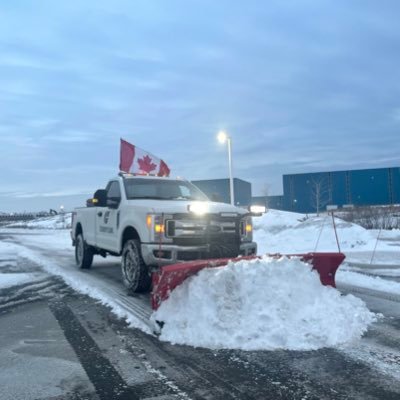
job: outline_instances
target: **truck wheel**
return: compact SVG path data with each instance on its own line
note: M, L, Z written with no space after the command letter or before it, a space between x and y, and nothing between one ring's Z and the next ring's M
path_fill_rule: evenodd
M76 238L75 255L76 263L80 269L90 269L93 261L93 256L94 256L92 248L85 243L82 233L79 233Z
M123 282L129 293L149 291L151 284L151 277L141 255L140 246L140 241L133 239L126 241L122 253L121 265Z

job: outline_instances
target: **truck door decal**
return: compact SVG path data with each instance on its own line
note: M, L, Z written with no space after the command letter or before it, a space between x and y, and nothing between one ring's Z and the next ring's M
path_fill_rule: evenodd
M99 228L99 231L103 233L112 234L114 233L114 231L113 227L101 225ZM103 220L104 224L108 224L110 216L110 211L106 211L104 214Z
M114 231L114 229L112 227L100 226L99 230L101 231L99 232L106 233L112 234Z

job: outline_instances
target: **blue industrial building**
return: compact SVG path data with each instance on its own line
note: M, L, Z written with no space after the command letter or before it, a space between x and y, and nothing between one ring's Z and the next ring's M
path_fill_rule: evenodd
M234 177L234 192L236 205L245 206L252 204L265 205L269 208L305 213L312 213L325 210L329 207L334 208L342 208L348 206L360 206L400 204L400 167L338 171L292 174L283 175L283 195L269 196L258 196L252 197L251 183ZM191 181L213 200L230 203L229 178Z
M230 198L229 179L213 179L209 180L197 180L191 182L195 185L207 195L210 199L221 202L230 203ZM234 188L234 192L235 204L239 206L247 206L251 204L252 195L251 188L251 183L237 178L233 178Z
M325 210L327 206L336 206L340 208L344 206L358 206L381 205L400 204L400 167L386 168L325 172L296 174L283 175L283 209L286 210L306 213Z

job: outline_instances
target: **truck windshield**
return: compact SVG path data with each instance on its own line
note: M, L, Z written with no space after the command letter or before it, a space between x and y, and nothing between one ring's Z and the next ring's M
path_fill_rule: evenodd
M184 181L153 179L136 179L133 178L124 180L125 188L127 199L149 199L172 200L187 200L208 201L207 196L191 183Z

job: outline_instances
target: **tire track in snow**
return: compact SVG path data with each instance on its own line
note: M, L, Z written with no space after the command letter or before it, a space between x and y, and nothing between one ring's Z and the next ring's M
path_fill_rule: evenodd
M52 298L56 296L62 296L70 292L69 288L60 280L54 277L49 277L39 281L37 281L10 287L2 290L0 297L0 311L4 311L19 305L41 300Z
M152 312L149 296L139 296L131 297L127 295L122 283L116 282L104 276L103 270L96 272L96 265L90 271L80 270L72 263L73 259L63 255L62 258L69 260L72 262L62 264L54 261L55 254L54 250L44 249L38 246L22 244L16 239L14 243L24 251L24 257L35 263L45 269L49 273L62 278L65 283L73 289L100 301L104 304L110 306L119 317L125 318L135 327L140 327L150 333L154 332L156 328L150 318Z

